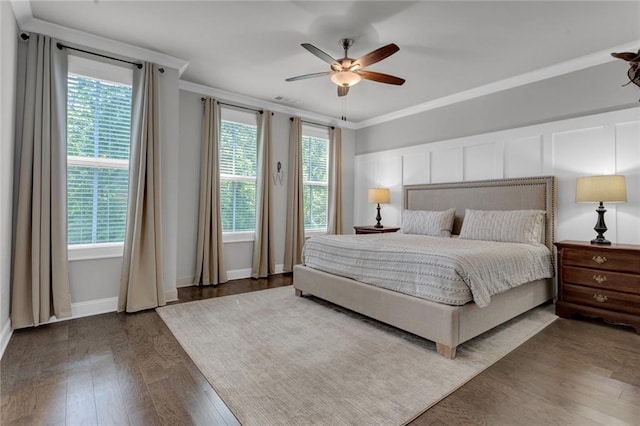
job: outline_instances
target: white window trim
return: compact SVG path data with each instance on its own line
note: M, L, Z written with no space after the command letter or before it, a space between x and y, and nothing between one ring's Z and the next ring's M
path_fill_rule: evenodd
M304 137L327 140L328 145L330 143L329 138L329 129L323 126L303 125L303 129L302 133ZM325 235L327 234L327 227L321 228L308 228L304 227L305 238L314 236ZM307 185L328 187L328 182L316 181L303 180L303 187ZM330 159L327 157L327 178L328 176L329 163ZM328 204L327 206L327 214L328 212Z
M102 81L132 86L133 74L130 67L124 67L69 54L68 63L68 73ZM85 244L68 244L68 260L71 261L112 258L123 258L124 242L106 242L108 243ZM115 169L129 169L129 160L73 156L67 156L67 166L74 166Z
M116 159L108 158L90 157L74 156L67 156L67 162L68 166L79 166L100 168L117 169L121 169L128 170L129 166L129 160Z
M233 232L229 231L227 232L223 232L223 243L251 242L255 241L255 231L243 231Z
M255 114L230 108L221 108L222 114L221 120L237 124L257 127L257 120ZM255 229L248 231L223 231L223 243L228 243L251 242L255 241ZM236 175L220 173L220 180L234 182L253 183L257 185L257 176Z
M329 140L329 127L322 125L306 124L302 124L302 135L308 137L319 139L324 139Z
M223 180L237 182L243 182L256 183L257 181L257 177L255 176L233 175L227 174L220 174L220 179Z
M324 228L307 228L304 230L305 238L311 237L314 236L326 235L327 233L327 229L326 227Z
M254 229L249 231L223 231L223 243L248 242L255 241L255 226ZM257 183L257 177L225 174L220 174L220 179L225 181L236 182L242 182Z
M306 228L306 226L304 230L305 232L305 236L325 235L327 233L327 229L326 227L322 228ZM321 186L328 187L328 183L327 182L315 181L303 181L303 188L305 184L306 185ZM328 205L327 208L328 210Z
M110 258L117 258L123 256L124 242L115 242L111 243L87 244L73 244L68 246L68 260L71 261Z
M68 260L70 261L123 257L124 242L106 242L108 243L84 244L68 244ZM110 169L121 169L128 170L129 166L129 160L88 157L74 156L67 156L67 162L68 166L90 167Z
M328 186L328 182L316 181L303 181L303 185L322 186L326 187Z
M133 74L130 66L118 65L104 62L93 57L91 59L79 56L80 54L72 53L68 55L68 73L82 76L98 80L109 83L116 83L129 86L132 86L133 78Z

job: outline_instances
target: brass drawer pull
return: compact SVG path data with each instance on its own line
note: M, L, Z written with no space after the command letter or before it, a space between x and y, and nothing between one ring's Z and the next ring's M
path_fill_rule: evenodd
M594 294L593 298L598 302L603 303L607 301L608 300L607 296L602 295L598 294Z
M594 281L595 281L599 284L603 283L603 282L607 281L607 280L606 276L595 275L592 277Z
M592 260L598 264L604 264L606 261L607 263L607 258L602 256L594 256L593 255Z

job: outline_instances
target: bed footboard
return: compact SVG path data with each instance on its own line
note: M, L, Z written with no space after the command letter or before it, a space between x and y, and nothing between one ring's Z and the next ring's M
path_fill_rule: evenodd
M458 345L553 298L553 281L550 279L531 282L494 296L489 307L480 308L472 302L462 306L452 306L437 303L330 274L301 265L295 265L293 286L296 295L300 296L305 292L338 305L435 342L438 353L448 358L454 358Z

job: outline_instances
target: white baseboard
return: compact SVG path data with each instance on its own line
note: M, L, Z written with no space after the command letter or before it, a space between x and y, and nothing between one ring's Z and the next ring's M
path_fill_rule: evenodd
M242 268L244 269L231 270L227 270L227 276L228 280L233 280L245 278L250 278L252 269L250 268ZM185 277L183 278L178 278L176 281L176 288L180 288L194 286L195 277Z
M227 277L229 280L233 280L246 278L250 278L252 274L252 268L243 268L245 269L229 270L227 272ZM279 274L284 272L283 269L283 264L276 264L275 267L275 274Z
M167 291L165 293L165 300L166 302L170 302L177 301L178 299L178 292L176 288L175 290Z
M244 269L228 270L227 275L228 280L235 280L239 279L250 278L252 270L251 268L242 268ZM181 278L178 278L176 282L176 288L180 288L193 286L195 278L193 277L185 277ZM276 264L275 267L275 274L280 274L284 272L283 268L283 264Z
M75 319L95 315L113 312L117 312L118 302L118 297L112 297L110 298L106 298L87 301L74 303L71 304L71 309L72 315L68 318L57 319L56 317L52 317L49 322L56 322ZM177 294L177 290L165 291L165 301L170 302L178 300Z
M54 323L74 319L117 311L118 297L113 297L111 298L107 298L75 303L71 303L71 317L65 318L57 318L53 316L49 319L48 323ZM10 320L8 320L2 329L0 337L0 357L3 355L13 331L11 327Z
M194 284L195 277L191 276L192 277L188 277L178 278L176 281L176 288L179 288L193 286Z
M227 272L227 276L228 280L233 280L246 278L250 278L251 276L252 268L243 268L245 269L229 270Z
M113 312L117 311L118 297L106 298L74 303L71 304L72 316L68 318L58 319L55 316L50 318L50 323L63 321L95 315ZM10 319L7 319L0 333L0 359L2 358L13 332ZM178 301L178 295L177 288L186 287L193 285L193 277L178 278L176 288L177 289L165 292L165 298L167 302ZM228 279L233 280L251 277L251 268L234 270L227 271ZM276 264L274 273L278 274L283 273L283 264Z
M2 358L10 340L13 331L11 325L11 321L9 317L5 323L0 333L0 359Z
M113 297L109 298L106 298L82 302L72 303L71 306L72 316L69 318L60 319L63 320L72 319L112 312L117 311L118 301L118 297Z

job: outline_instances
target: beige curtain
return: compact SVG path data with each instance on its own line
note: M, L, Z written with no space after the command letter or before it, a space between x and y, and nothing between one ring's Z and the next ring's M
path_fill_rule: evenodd
M227 278L223 253L223 240L220 207L219 149L219 142L221 122L220 106L215 99L206 96L204 104L200 173L200 197L198 223L195 284L216 284L226 282Z
M15 202L11 308L12 327L16 328L48 322L52 314L61 319L71 315L67 244L66 131L67 52L56 48L56 40L37 34L32 34L24 51L20 53L19 76L25 81L18 83L16 124Z
M274 242L272 219L270 166L271 134L271 111L265 111L258 115L257 146L257 162L256 227L253 253L252 278L262 278L275 273Z
M125 241L118 307L118 311L134 312L165 305L162 265L163 261L162 242L160 151L159 93L158 82L159 71L156 64L144 63L143 69L133 68L131 139L129 175L129 187Z
M305 241L304 232L304 214L302 156L301 154L302 132L302 124L300 118L294 117L291 121L290 129L289 152L289 163L288 186L286 227L284 261L284 271L292 271L294 265L302 263L302 249Z
M342 193L341 189L342 185L342 163L341 159L342 145L342 141L341 128L329 128L329 165L328 188L328 217L327 234L342 234L343 230L342 217L342 203L341 201Z

